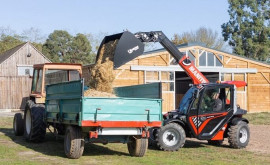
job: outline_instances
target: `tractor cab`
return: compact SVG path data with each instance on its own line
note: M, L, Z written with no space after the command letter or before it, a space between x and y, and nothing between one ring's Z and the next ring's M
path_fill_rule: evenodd
M53 63L47 63L43 64L38 64L34 65L34 68L32 80L32 84L30 98L32 100L36 102L34 103L45 103L46 89L46 85L52 84L69 81L77 80L81 79L82 73L82 65L80 64L73 64Z
M224 136L223 135L225 131L226 127L223 127L231 120L233 116L237 114L238 116L246 113L246 111L236 107L236 99L235 86L230 84L225 84L213 83L215 84L210 84L194 85L188 90L182 99L179 107L177 110L170 112L164 116L165 124L172 122L181 122L185 127L187 136L197 138L201 140L212 140L210 139L222 140ZM221 137L220 139L217 137Z

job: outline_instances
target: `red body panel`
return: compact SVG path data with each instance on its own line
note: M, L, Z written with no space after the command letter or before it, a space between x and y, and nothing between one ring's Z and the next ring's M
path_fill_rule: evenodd
M224 138L224 133L227 127L227 124L225 124L223 128L210 140L223 140Z
M202 122L202 123L198 128L197 130L197 126L196 128L195 123L193 122L193 118L196 117L197 119L197 116L191 116L189 117L189 121L196 135L200 134L201 132L209 122L210 121L213 119L220 117L225 116L229 113L227 112L223 112L225 113L216 113L212 114L198 115L198 117L204 116L208 117L212 116L214 117L209 118Z
M222 81L224 82L220 82L224 84L228 84L235 85L238 89L238 87L242 87L247 86L247 83L244 81Z

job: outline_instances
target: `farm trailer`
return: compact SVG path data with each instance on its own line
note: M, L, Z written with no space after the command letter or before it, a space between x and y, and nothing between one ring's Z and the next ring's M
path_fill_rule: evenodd
M113 142L127 143L128 150L131 156L143 157L146 152L148 147L149 128L154 127L160 127L162 123L162 103L161 99L139 98L117 97L113 98L95 97L83 97L84 85L83 80L76 80L78 81L63 82L63 83L48 85L46 88L46 99L45 106L40 105L34 107L30 110L26 109L25 116L25 138L30 141L39 142L44 139L46 132L46 127L52 126L57 134L64 135L64 151L68 158L79 158L83 153L84 147L84 143L101 143L105 144ZM20 124L14 117L14 124ZM145 95L145 93L140 94Z

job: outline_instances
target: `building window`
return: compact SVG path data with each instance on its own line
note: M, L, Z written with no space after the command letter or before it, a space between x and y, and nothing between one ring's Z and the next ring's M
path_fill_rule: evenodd
M19 66L18 64L17 69L18 76L32 76L33 74L33 66L27 66L21 65Z
M199 58L199 66L204 67L221 67L223 66L221 62L222 60L223 62L223 57L222 55L218 55L218 57L219 57L221 61L219 61L219 60L215 55L214 53L210 52L203 51L205 52L201 52L201 54Z
M161 82L162 84L162 91L169 92L174 92L175 88L174 90L174 72L166 71L145 71L145 81L146 85L148 83Z
M202 66L207 66L206 61L206 52L204 52L200 55L199 60L199 65Z

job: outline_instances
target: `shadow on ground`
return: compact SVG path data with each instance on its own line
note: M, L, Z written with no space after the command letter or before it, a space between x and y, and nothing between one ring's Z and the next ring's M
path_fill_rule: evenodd
M10 138L15 143L25 147L31 149L36 152L39 152L46 155L51 156L57 156L66 158L66 156L64 152L64 142L63 137L60 137L56 140L55 136L51 133L47 133L44 142L38 143L27 142L24 138L23 136L15 136L13 132L13 129L9 128L0 128L0 133L1 133ZM83 156L87 156L106 155L114 155L129 156L129 154L128 153L116 151L112 150L106 146L104 146L93 144L85 144L85 147Z
M185 145L184 144L183 148L198 148L210 146L206 140L198 140L193 138L192 140L192 138L188 138L187 140L186 138ZM149 146L149 148L147 149L152 150L159 150L158 146L156 145L158 144L152 143L150 141ZM230 148L229 145L225 144L220 145L222 146L215 146L217 147Z

